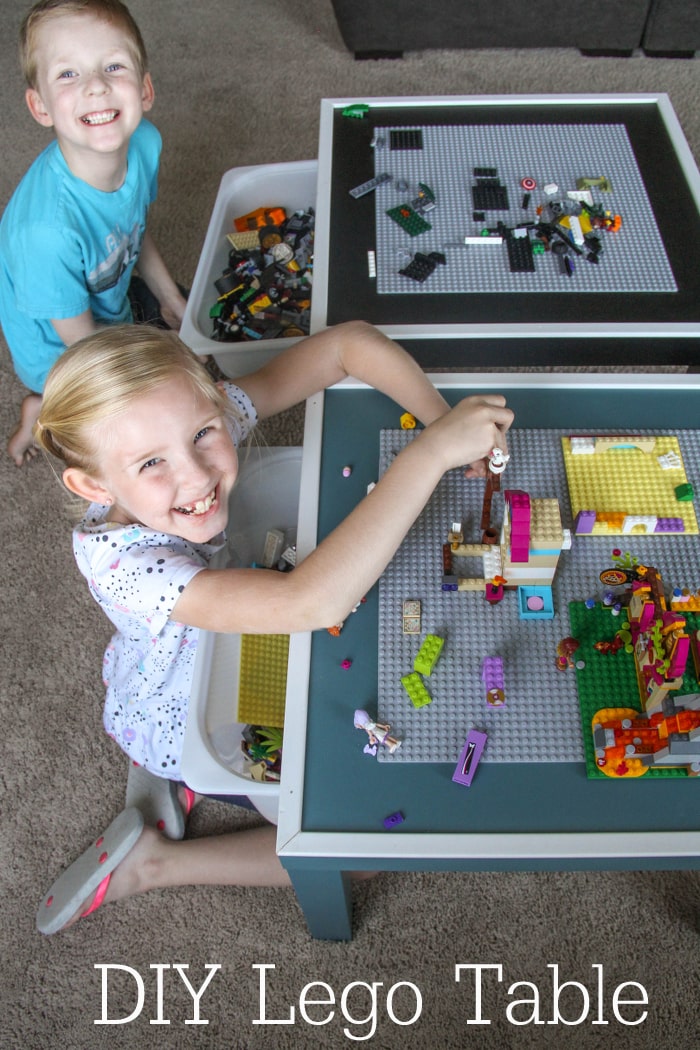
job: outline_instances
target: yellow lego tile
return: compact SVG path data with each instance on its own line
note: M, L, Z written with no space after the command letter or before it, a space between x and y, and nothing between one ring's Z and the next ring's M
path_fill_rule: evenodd
M678 500L675 495L675 487L687 481L678 439L670 435L656 435L653 452L645 452L639 447L620 447L585 455L572 454L570 437L561 438L573 518L581 511L592 510L601 516L594 525L593 535L622 535L622 519L631 516L682 519L684 534L698 534L699 528L693 503ZM676 453L679 466L664 470L657 460L670 452ZM639 524L633 531L644 533L644 527Z
M238 711L238 721L242 723L282 728L284 721L289 642L289 635L266 634L262 635L241 635Z

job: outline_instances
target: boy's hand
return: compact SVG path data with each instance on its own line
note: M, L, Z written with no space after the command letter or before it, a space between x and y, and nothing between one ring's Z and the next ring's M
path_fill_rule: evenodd
M467 477L484 476L487 470L485 459L494 447L501 449L504 453L508 452L506 435L515 415L507 406L503 395L489 394L467 397L457 404L451 411L434 422L425 431L423 436L434 444L435 453L442 461L444 471L468 464Z

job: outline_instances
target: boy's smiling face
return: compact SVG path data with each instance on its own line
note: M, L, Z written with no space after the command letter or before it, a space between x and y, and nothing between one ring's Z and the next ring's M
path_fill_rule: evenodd
M66 162L75 175L103 189L117 189L126 174L126 157L129 141L144 113L151 108L154 96L150 75L141 73L135 49L126 31L117 25L89 13L48 18L38 27L35 45L37 60L37 85L26 92L27 103L34 118L44 126L53 127ZM113 166L116 185L101 185Z

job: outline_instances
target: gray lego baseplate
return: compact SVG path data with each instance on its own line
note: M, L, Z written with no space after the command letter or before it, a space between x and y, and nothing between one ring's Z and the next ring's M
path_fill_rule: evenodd
M377 758L385 762L456 762L470 728L487 732L488 742L482 762L556 762L585 761L574 669L559 671L555 665L557 643L571 634L568 601L600 600L606 589L599 581L599 572L612 565L611 552L616 547L661 570L668 589L678 585L696 591L700 585L700 536L689 535L574 536L572 549L562 551L553 585L554 618L549 620L521 620L515 591L507 590L501 603L489 605L482 592L442 592L442 548L453 522L462 521L465 543L479 543L484 480L466 478L460 469L447 473L379 582L379 646L377 720L390 723L392 735L402 739L402 746L392 755L380 748ZM504 489L521 489L534 498L558 498L563 529L573 528L561 443L568 430L514 430L509 433L510 462L501 477L501 492L493 494L492 523L501 528ZM414 708L400 681L413 670L414 657L427 633L445 638L445 645L431 675L423 680L433 701L425 707ZM487 656L502 657L505 701L502 707L489 707L481 677L482 660ZM676 434L690 483L694 481L700 458L700 431L638 431ZM418 432L386 429L380 435L380 477L392 459ZM421 601L421 630L419 635L403 634L403 602L408 599ZM454 563L460 576L483 576L481 558Z
M377 290L378 294L477 293L504 292L575 293L674 292L678 289L625 126L613 124L423 126L413 129L377 128L375 135L375 176L392 176L376 188ZM483 243L482 230L496 228L499 221L512 230L547 217L550 203L577 214L581 206L566 196L582 178L609 180L609 193L596 184L590 187L593 204L622 218L620 231L594 230L601 248L597 262L588 261L590 245L586 240L580 255L572 248L565 257L551 251L533 256L534 232L524 235L529 244L508 237L500 244ZM420 203L413 226L424 230L412 235L386 212L416 202L422 184L435 198L424 212ZM427 277L416 280L399 272L410 265L417 252L426 257L433 251L444 256ZM512 271L510 253L518 265L530 268ZM464 244L464 237L478 238L477 243ZM540 218L535 211L540 204L546 209ZM484 219L474 219L474 212L483 212ZM564 243L557 234L550 243ZM508 211L501 208L507 197Z

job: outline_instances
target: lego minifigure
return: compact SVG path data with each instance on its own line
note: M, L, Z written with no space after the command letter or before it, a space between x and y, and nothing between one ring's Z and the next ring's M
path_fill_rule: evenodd
M503 472L511 456L496 446L489 452L488 457L489 462L488 466L490 471L495 474L499 474Z
M357 709L354 714L354 728L363 729L367 734L369 739L363 750L366 754L376 755L378 745L386 746L391 755L401 746L401 741L389 735L390 725L373 721L365 709Z

